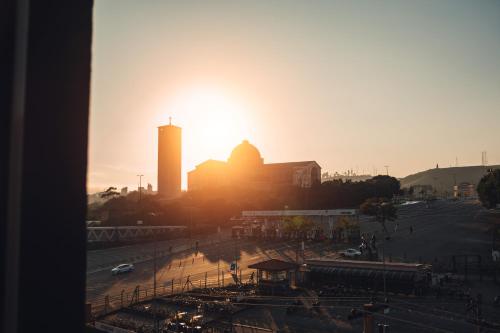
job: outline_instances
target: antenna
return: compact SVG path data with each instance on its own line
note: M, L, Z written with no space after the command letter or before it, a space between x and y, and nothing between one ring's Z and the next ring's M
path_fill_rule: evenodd
M482 151L482 164L483 166L487 166L488 164L487 156L487 152L486 151Z
M383 166L385 167L386 171L386 175L389 175L388 171L389 167L388 165Z

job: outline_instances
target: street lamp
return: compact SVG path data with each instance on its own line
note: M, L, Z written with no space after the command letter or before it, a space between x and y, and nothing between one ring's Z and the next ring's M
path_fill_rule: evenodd
M383 269L383 279L384 297L384 301L385 303L387 298L386 281L386 271L385 254L385 240L382 244L382 251Z
M218 236L217 253L217 284L219 288L220 286L220 236L221 230L219 225L217 230Z
M140 174L136 176L139 177L139 202L141 202L142 186L142 177L144 176L143 174Z

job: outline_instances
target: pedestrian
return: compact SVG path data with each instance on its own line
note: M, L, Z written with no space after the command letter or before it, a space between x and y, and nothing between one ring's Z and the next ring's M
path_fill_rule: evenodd
M394 227L394 233L396 233L399 225L399 223L396 223Z
M413 228L414 227L410 226L409 231L410 234L414 233L413 232Z

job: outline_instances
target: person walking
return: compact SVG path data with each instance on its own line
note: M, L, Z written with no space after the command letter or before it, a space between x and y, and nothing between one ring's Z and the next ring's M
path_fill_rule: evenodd
M413 226L410 226L409 231L410 234L414 233L413 232Z
M394 233L396 233L399 225L399 223L396 223L394 227Z

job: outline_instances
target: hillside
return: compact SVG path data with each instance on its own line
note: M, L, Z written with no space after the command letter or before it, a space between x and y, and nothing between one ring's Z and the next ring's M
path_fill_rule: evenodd
M414 185L431 185L439 191L447 191L451 192L454 184L458 184L462 182L468 182L477 185L481 177L485 174L487 169L496 169L500 168L500 165L494 165L490 166L478 166L456 167L431 169L404 177L405 178L400 179L401 187L405 187L407 188Z

